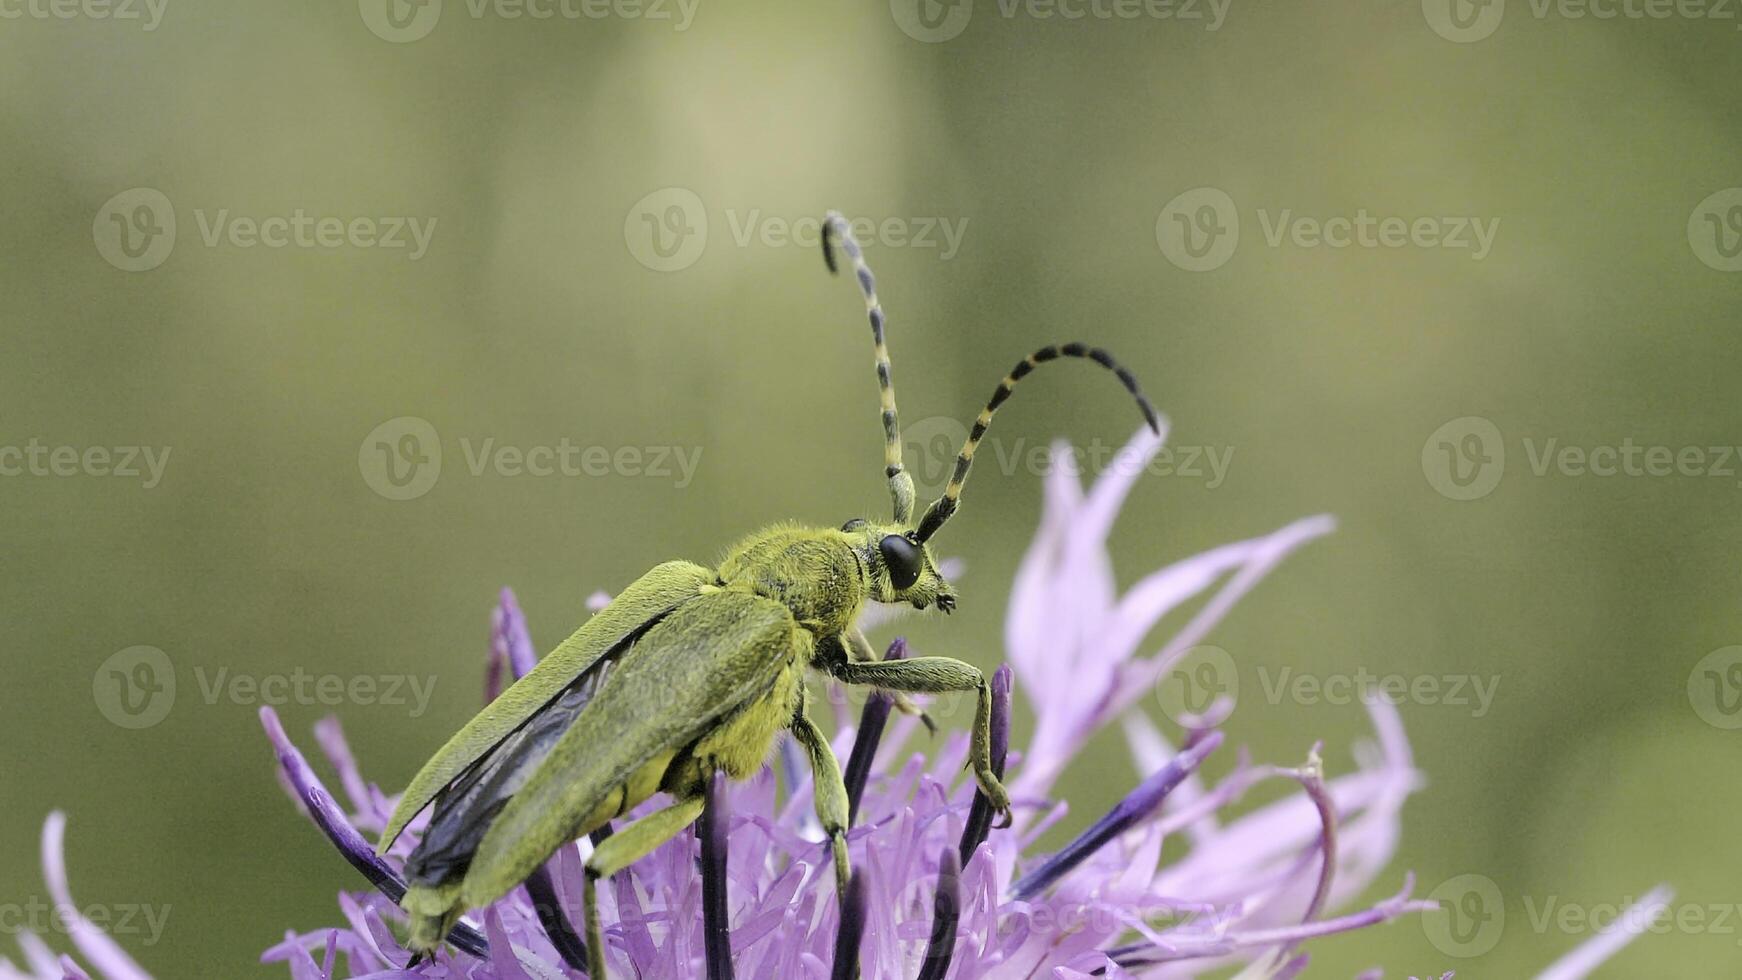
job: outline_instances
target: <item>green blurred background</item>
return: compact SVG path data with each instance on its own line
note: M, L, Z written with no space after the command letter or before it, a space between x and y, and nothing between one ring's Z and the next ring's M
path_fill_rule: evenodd
M171 447L161 478L0 476L5 758L0 774L0 897L39 900L38 829L51 808L67 810L73 891L81 903L169 905L160 941L128 944L159 977L284 975L254 961L285 932L337 921L334 893L357 882L284 798L250 699L203 695L215 674L435 677L428 710L352 700L279 709L306 750L319 716L340 716L369 777L394 790L475 707L495 590L514 586L543 648L581 620L584 600L671 556L710 560L735 537L775 518L830 523L884 506L870 357L856 294L780 230L829 207L931 234L935 247L872 234L905 419L970 418L1006 365L1037 344L1082 336L1119 351L1174 422L1172 442L1233 452L1226 477L1150 476L1133 492L1113 545L1121 580L1313 512L1337 514L1341 529L1288 561L1210 638L1247 670L1499 679L1492 708L1406 702L1402 714L1430 786L1408 804L1401 853L1374 898L1415 869L1422 886L1480 873L1505 895L1505 931L1493 949L1463 960L1433 946L1418 919L1317 945L1313 974L1527 976L1588 935L1531 921L1548 900L1590 908L1673 883L1679 904L1712 910L1739 902L1737 660L1733 595L1742 464L1704 449L1742 443L1735 241L1742 151L1736 16L1602 19L1512 5L1198 3L1168 16L1041 16L1051 7L762 2L536 19L448 0L444 8L355 3L235 5L175 0L128 21L16 1L0 24L1 447ZM959 615L906 628L922 648L997 662L1008 582L1038 515L1040 479L983 468L945 546L968 563ZM1124 441L1135 421L1116 386L1080 371L1035 381L998 423L1005 446ZM694 474L541 477L470 473L465 447L558 445L701 449ZM1320 737L1337 772L1369 725L1359 706L1246 699L1229 729L1261 759L1292 762ZM1300 217L1476 218L1496 229L1490 248L1318 246L1265 234ZM298 212L317 218L417 218L429 246L246 247L206 226ZM1605 976L1736 976L1740 917L1639 939ZM166 717L139 730L116 725L105 662L141 644L165 651L179 688ZM382 493L377 426L408 416L440 433L441 478L413 500ZM1600 477L1531 459L1554 445L1701 447L1698 473ZM1116 736L1064 782L1079 827L1135 778ZM1239 221L1238 247L1204 272L1177 248L1180 213L1198 232ZM167 217L131 188L160 191L178 226L172 250L130 259L116 244Z

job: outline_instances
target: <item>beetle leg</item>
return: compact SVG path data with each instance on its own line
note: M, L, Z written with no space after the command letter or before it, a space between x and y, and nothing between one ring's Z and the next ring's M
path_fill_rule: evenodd
M675 837L698 818L705 804L705 797L697 796L680 801L637 820L598 843L587 861L583 895L588 934L587 938L589 975L600 980L605 978L602 932L596 901L595 880L606 878L625 868Z
M831 839L838 898L844 900L851 870L845 838L849 816L848 796L840 768L825 736L810 718L801 704L791 724L793 734L808 753L813 772L813 795L816 814Z
M855 628L846 632L848 654L851 659L857 662L867 663L882 662L882 658L859 629ZM916 717L924 724L930 734L934 735L939 731L932 717L903 692L895 691L891 693L896 708L904 714Z
M953 658L930 656L906 660L865 663L852 660L830 662L824 666L834 676L845 683L869 686L884 690L922 693L977 692L976 713L970 748L971 764L981 791L1008 825L1010 806L1008 794L993 770L991 758L991 689L983 674L971 665Z

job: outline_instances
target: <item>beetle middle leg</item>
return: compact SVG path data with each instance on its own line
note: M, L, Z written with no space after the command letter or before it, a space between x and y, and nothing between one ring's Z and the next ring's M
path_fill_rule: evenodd
M599 920L594 883L598 879L612 876L678 835L699 817L705 804L705 796L695 796L644 816L597 844L587 862L583 898L588 934L589 975L600 980L605 978L602 926Z
M846 788L839 765L825 736L809 717L802 702L791 723L791 732L808 753L813 773L813 795L816 814L831 841L838 898L844 901L851 870L845 836L849 819L849 806Z
M970 744L971 764L979 787L995 810L1009 819L1010 801L1007 793L993 769L991 757L991 691L985 676L970 664L952 658L930 656L898 661L859 662L849 658L835 659L818 665L844 683L869 686L885 690L918 693L943 693L975 691L977 696L976 716Z
M847 631L845 635L847 655L853 661L869 663L882 662L882 658L861 631L855 628ZM926 711L916 704L904 692L894 691L892 694L895 707L904 714L916 717L924 724L930 734L935 735L938 731L936 723Z

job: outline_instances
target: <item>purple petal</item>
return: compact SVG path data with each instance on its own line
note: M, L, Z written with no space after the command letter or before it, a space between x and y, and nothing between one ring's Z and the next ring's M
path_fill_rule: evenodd
M42 832L42 867L47 886L59 915L79 950L107 980L151 980L148 974L111 938L82 914L72 900L64 860L65 814L57 810L48 816ZM77 975L71 960L63 958L63 963L69 970L69 975Z
M1537 976L1536 980L1582 980L1648 929L1668 912L1668 904L1673 898L1673 889L1660 884L1636 904L1627 908L1612 926L1578 946Z
M1170 934L1168 946L1159 948L1146 945L1129 946L1110 951L1123 965L1130 966L1220 956L1243 949L1280 946L1376 925L1410 913L1428 911L1439 907L1431 901L1415 901L1408 898L1414 887L1413 875L1408 875L1402 889L1390 898L1360 912L1336 918L1265 930L1204 932L1199 934Z
M491 644L485 672L485 703L493 701L502 690L502 672L506 668L515 680L524 677L536 665L538 657L532 644L524 616L511 589L504 587L501 591L498 604L493 611Z
M503 925L500 911L493 907L484 912L486 935L491 946L489 962L497 980L533 980L516 959L512 943Z
M339 775L341 784L354 811L363 814L370 814L374 809L375 802L365 781L362 777L340 723L336 717L328 716L315 723L316 741ZM389 814L381 814L383 826Z

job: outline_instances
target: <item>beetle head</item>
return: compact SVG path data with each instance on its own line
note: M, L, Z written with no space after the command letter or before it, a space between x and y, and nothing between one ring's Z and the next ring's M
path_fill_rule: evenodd
M863 563L869 577L869 594L872 599L886 603L908 603L920 610L935 606L946 613L952 612L956 604L956 593L938 571L937 563L929 545L918 540L914 531L897 524L880 524L863 519L853 519L841 528Z

